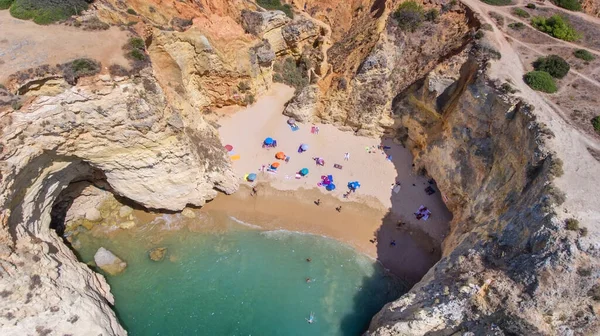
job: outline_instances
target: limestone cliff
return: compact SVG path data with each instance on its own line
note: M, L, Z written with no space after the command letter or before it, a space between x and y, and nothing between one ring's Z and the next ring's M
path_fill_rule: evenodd
M595 317L598 304L586 294L595 284L580 269L598 267L592 246L581 242L579 235L566 232L552 208L564 201L564 195L552 183L554 176L560 173L562 163L543 146L553 134L537 121L531 106L507 96L490 84L476 57L472 55L462 66L455 82L442 91L435 91L436 74L418 82L399 95L394 104L394 115L399 125L395 136L404 140L415 156L416 166L435 178L453 216L450 235L444 240L444 256L410 292L399 300L389 304L372 320L369 335L421 335L429 333L448 335L461 331L478 335L511 334L545 335L549 334L590 333L598 327Z
M82 265L49 226L51 209L58 195L72 182L81 180L106 181L114 193L130 199L148 208L180 210L189 204L198 206L215 197L218 189L229 194L237 189L237 182L215 130L183 100L168 101L150 70L146 69L136 78L112 78L108 75L87 79L57 95L32 97L18 112L6 107L1 113L2 137L1 155L0 234L0 289L2 296L0 320L5 335L18 335L50 332L60 334L77 332L82 335L97 334L110 335L125 334L109 306L114 301L104 278Z

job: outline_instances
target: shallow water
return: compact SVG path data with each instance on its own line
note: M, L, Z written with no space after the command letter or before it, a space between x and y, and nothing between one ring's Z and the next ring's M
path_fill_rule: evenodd
M115 309L121 322L131 335L359 335L367 328L371 318L384 304L399 297L405 289L396 279L386 274L382 268L371 259L342 243L323 237L287 231L256 231L229 218L219 219L226 222L226 229L215 232L192 232L185 228L178 231L165 233L155 226L153 230L137 229L110 237L95 237L90 233L81 233L78 238L82 247L77 251L84 262L91 261L98 247L104 246L129 263L127 269L118 276L106 276L116 300ZM150 261L147 251L155 246L168 247L167 257L161 262ZM310 325L306 320L312 311L316 321Z

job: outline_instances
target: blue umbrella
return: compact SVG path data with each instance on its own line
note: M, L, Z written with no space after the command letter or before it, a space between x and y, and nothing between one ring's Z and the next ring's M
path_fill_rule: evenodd
M269 145L273 144L273 140L274 142L273 138L269 137L264 140L264 144Z
M255 180L257 177L258 176L254 173L250 173L247 177L247 180L251 182Z
M306 176L309 172L310 171L306 168L302 168L299 173L303 176Z
M326 186L326 190L328 191L332 191L336 189L336 188L335 184L331 183L330 184Z
M310 147L306 144L301 144L301 146L300 146L303 151L305 151Z

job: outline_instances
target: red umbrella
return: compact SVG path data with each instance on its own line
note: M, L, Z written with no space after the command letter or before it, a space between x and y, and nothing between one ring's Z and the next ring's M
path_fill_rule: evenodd
M233 146L229 145L227 145L226 144L225 149L229 152L233 150Z

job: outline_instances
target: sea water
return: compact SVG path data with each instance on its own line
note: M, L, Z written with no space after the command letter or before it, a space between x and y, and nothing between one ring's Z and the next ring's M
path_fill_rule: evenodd
M132 233L117 234L109 238L99 238L85 233L78 237L81 248L76 251L84 262L92 261L94 252L101 246L106 247L129 264L126 270L115 277L105 274L115 298L114 308L121 323L131 335L359 335L366 330L371 319L386 303L395 299L405 292L406 288L371 259L344 244L324 237L287 231L260 231L241 226L232 219L228 229L217 232L192 232L185 229L162 236L159 242L152 242L154 231L137 230ZM148 248L154 245L168 248L164 261L156 262L149 259ZM307 323L310 313L314 313L314 323Z

